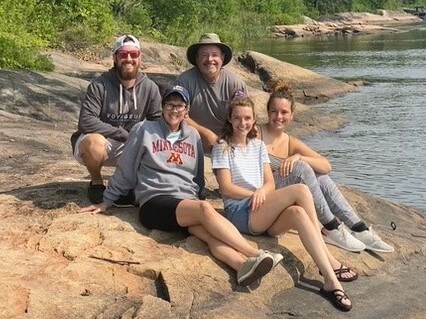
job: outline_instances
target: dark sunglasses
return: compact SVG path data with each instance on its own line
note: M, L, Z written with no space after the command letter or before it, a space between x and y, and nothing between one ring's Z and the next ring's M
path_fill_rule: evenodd
M122 51L118 51L116 54L119 59L126 59L129 54L131 58L134 59L138 58L140 55L140 51L128 51L120 50Z

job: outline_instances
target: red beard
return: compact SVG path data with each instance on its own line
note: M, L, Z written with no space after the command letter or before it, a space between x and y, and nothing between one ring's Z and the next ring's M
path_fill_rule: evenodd
M131 80L136 78L138 74L139 65L135 62L136 63L130 63L136 67L131 70L133 71L130 71L126 69L126 64L128 63L122 63L118 65L117 63L114 63L114 65L117 71L120 78L121 79L127 81L127 80Z

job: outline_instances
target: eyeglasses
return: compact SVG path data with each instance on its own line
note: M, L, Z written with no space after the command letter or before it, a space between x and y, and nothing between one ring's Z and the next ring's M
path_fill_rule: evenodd
M186 107L186 105L184 104L175 104L167 102L167 103L164 104L164 108L167 110L171 110L176 109L178 111L183 111Z
M119 59L126 59L129 54L132 59L137 59L140 55L140 51L127 51L121 50L116 53L116 54Z

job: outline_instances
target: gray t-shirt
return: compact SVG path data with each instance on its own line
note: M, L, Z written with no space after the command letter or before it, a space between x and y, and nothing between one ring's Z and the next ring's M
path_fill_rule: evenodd
M190 92L190 103L191 103L189 115L194 121L218 134L220 133L227 118L228 103L232 96L237 91L242 91L247 92L246 85L238 76L224 68L221 69L221 74L218 81L214 84L210 84L205 80L197 67L194 67L180 74L174 83L184 87Z

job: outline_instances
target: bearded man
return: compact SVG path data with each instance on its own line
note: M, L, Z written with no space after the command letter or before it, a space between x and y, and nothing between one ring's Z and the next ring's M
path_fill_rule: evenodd
M153 120L161 116L161 98L158 86L144 74L140 70L141 58L140 43L138 39L131 35L123 35L116 39L113 51L113 67L89 84L84 101L81 106L78 125L78 131L72 135L71 140L74 156L81 164L85 165L90 174L91 180L88 187L88 199L95 204L102 202L105 186L101 172L102 166L115 166L127 139L131 128L137 123L146 119ZM120 199L116 206L132 204L133 194L129 194L127 198Z

